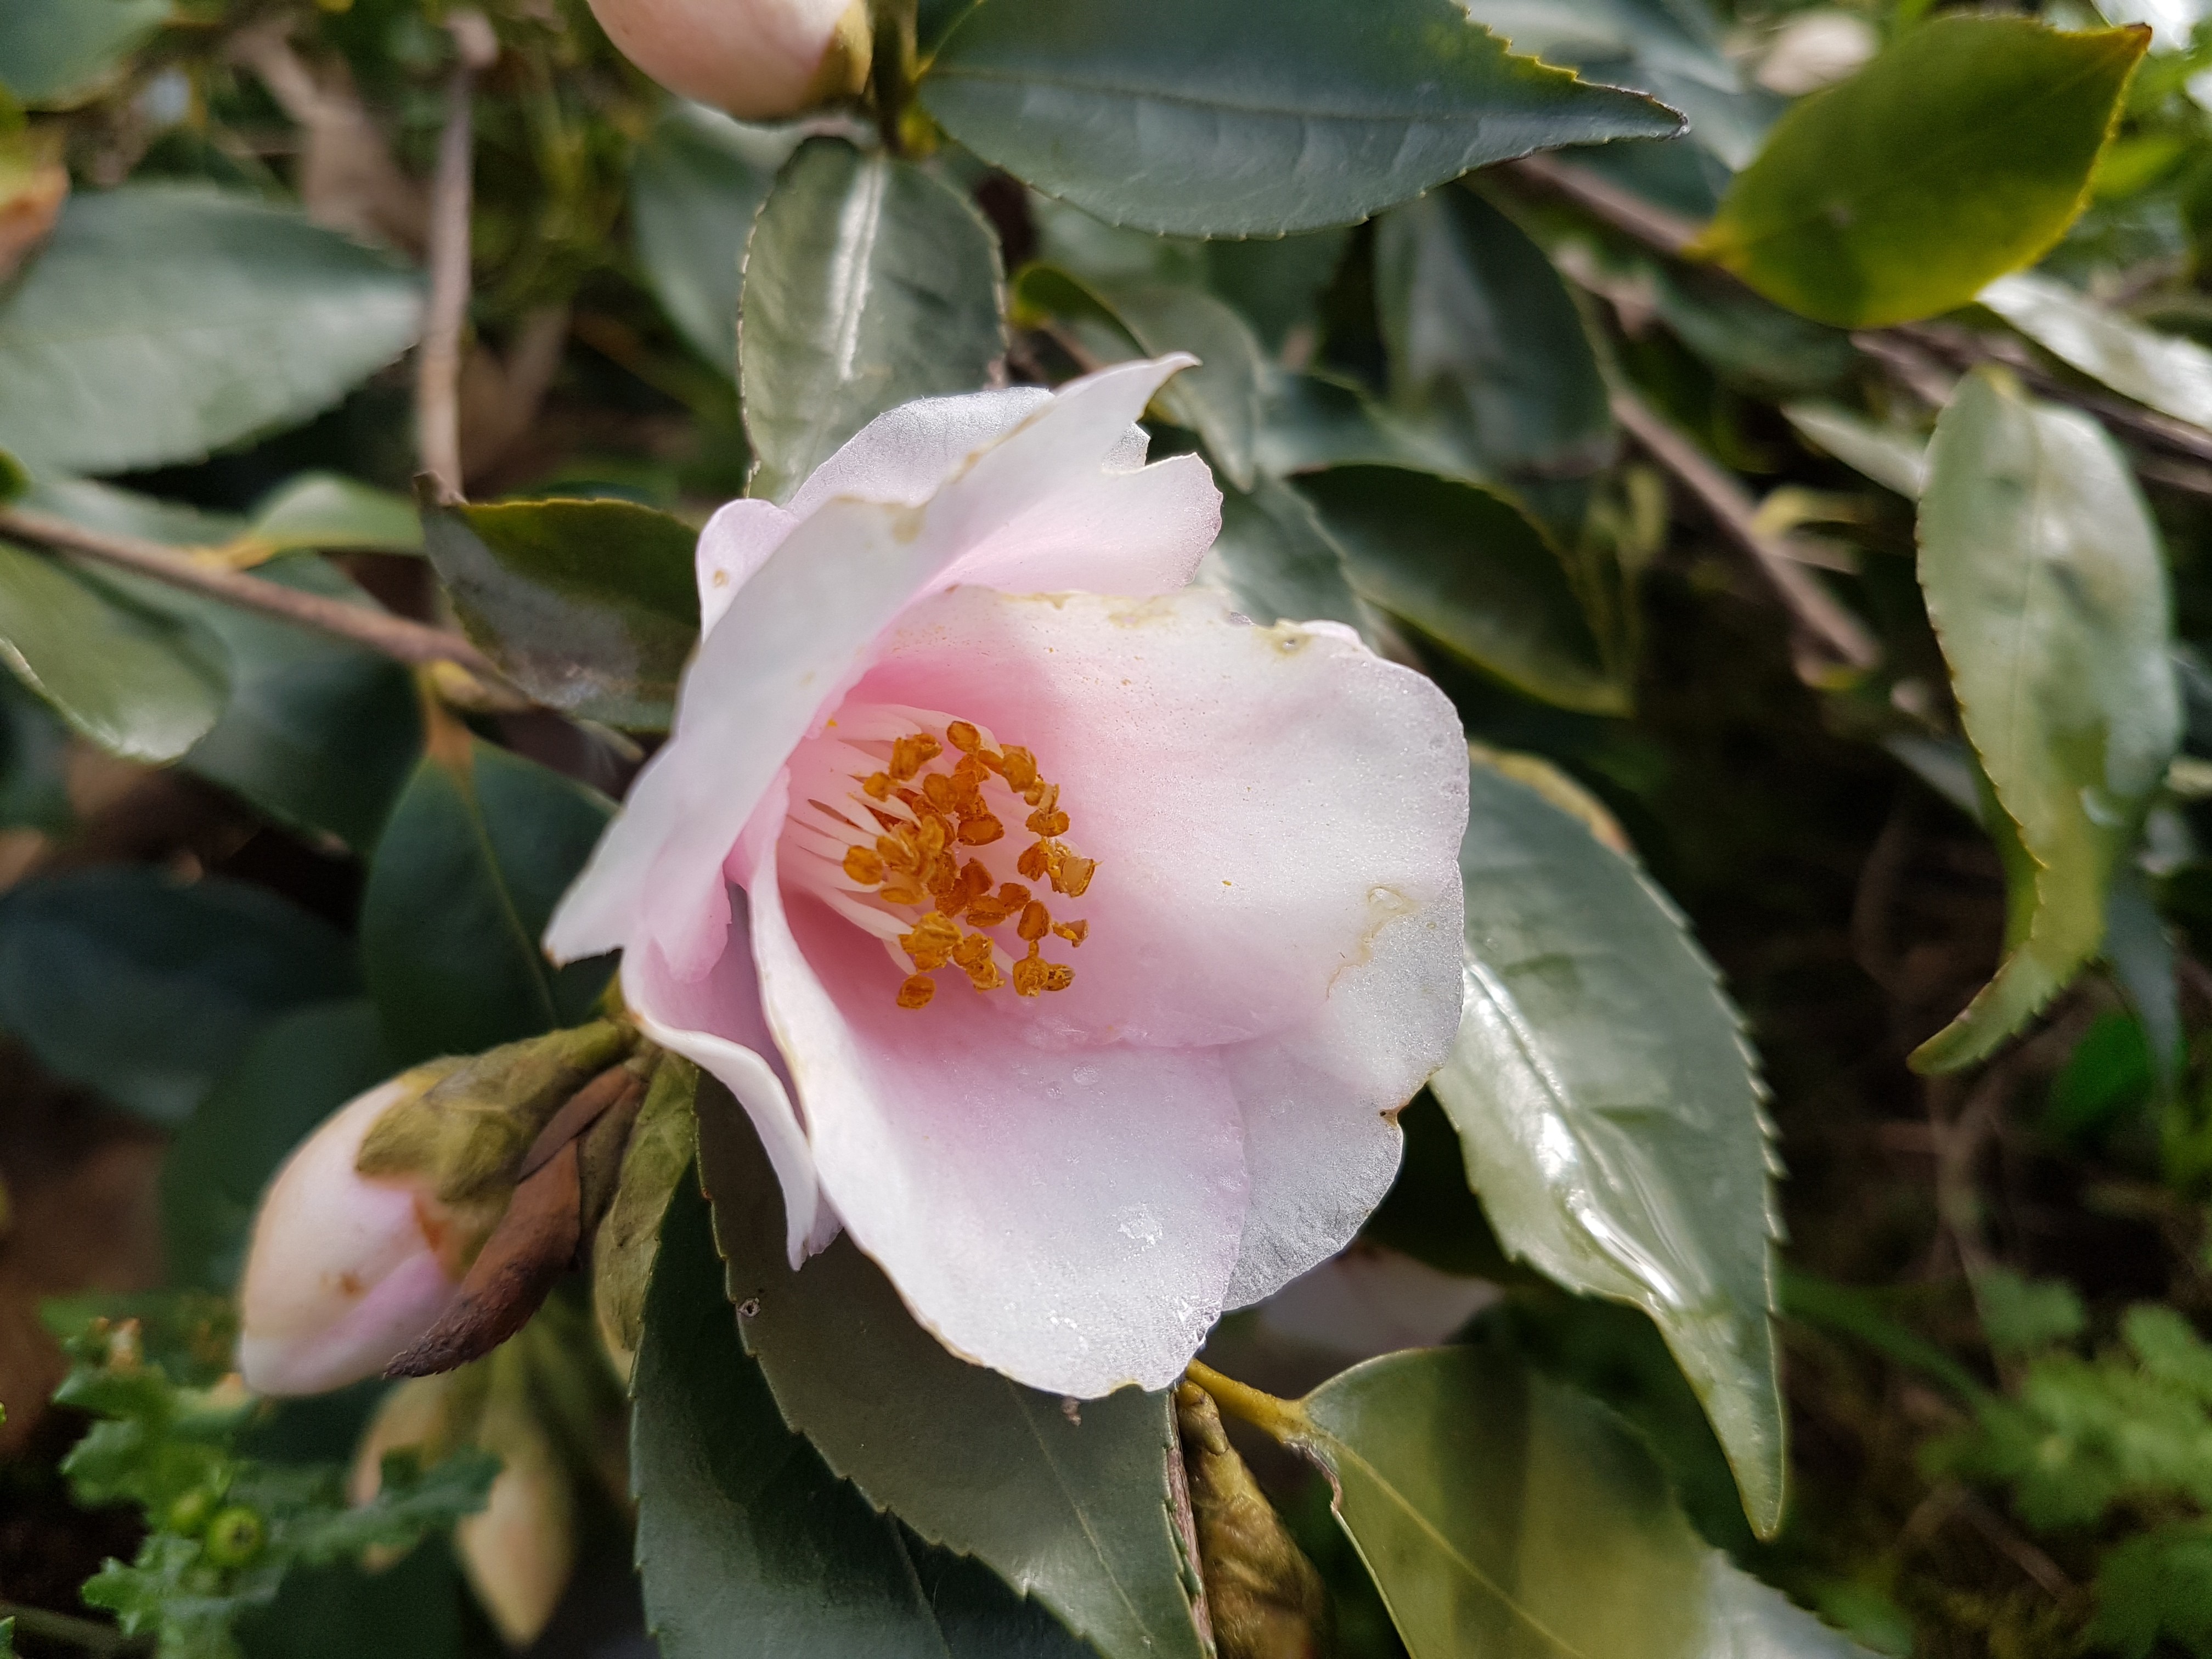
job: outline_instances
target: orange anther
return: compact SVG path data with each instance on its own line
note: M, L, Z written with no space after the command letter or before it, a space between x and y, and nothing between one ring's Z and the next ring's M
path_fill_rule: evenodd
M959 824L958 839L963 844L973 846L988 845L1000 839L1005 832L1003 824L995 817L985 813L976 816L964 817Z
M927 1006L934 995L934 981L925 973L915 973L902 981L896 994L896 1006L908 1009L918 1009Z
M1052 844L1041 839L1024 851L1016 863L1019 873L1033 881L1046 878L1051 868Z
M888 902L897 905L918 905L924 902L926 892L911 876L900 876L879 890L879 896Z
M1087 936L1087 921L1079 920L1070 922L1054 922L1051 930L1053 933L1066 940L1073 945L1080 946Z
M1042 836L1054 836L1066 833L1071 826L1071 820L1066 813L1040 807L1027 817L1024 827Z
M927 732L895 739L889 770L890 777L896 781L904 782L913 778L925 764L942 752L942 744Z
M1024 908L1017 929L1019 938L1033 943L1042 939L1050 929L1051 919L1048 908L1041 902L1032 901Z
M932 774L922 779L922 792L930 805L940 811L949 813L955 811L957 794L952 779L944 774Z
M879 771L860 780L862 791L874 800L882 801L889 798L892 781L888 774Z
M884 878L885 867L881 856L868 848L855 846L848 848L842 861L843 872L854 881L866 885L880 884Z
M1063 848L1052 873L1052 884L1055 890L1072 897L1080 897L1090 885L1097 867L1097 861L1082 857Z
M982 745L979 729L969 722L955 720L948 725L946 734L947 739L954 748L967 755L974 755Z
M963 938L957 925L940 912L932 911L923 916L912 931L899 936L898 944L921 969L933 969L944 965Z
M1001 753L1000 768L1009 786L1018 793L1025 793L1036 783L1038 775L1035 757L1026 748L1010 744Z

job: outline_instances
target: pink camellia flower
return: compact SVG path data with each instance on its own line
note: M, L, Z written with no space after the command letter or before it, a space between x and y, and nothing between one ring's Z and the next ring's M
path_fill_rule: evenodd
M267 1395L319 1394L377 1374L434 1323L456 1291L466 1267L465 1234L422 1180L371 1179L355 1169L363 1139L388 1108L434 1080L435 1073L404 1073L364 1093L328 1119L288 1159L264 1194L256 1221L241 1292L239 1368L247 1388Z
M557 960L623 949L623 989L647 1035L715 1073L745 1107L781 1178L794 1264L844 1229L884 1268L916 1316L954 1351L1040 1389L1080 1397L1173 1380L1224 1308L1253 1302L1343 1246L1390 1183L1401 1150L1394 1115L1445 1055L1459 1022L1466 750L1453 708L1432 684L1328 623L1258 628L1190 578L1218 530L1219 492L1195 455L1147 465L1139 415L1185 357L1121 366L1052 392L1026 387L914 403L879 417L823 465L785 506L744 499L722 509L698 544L704 639L684 681L672 738L645 769L546 935Z

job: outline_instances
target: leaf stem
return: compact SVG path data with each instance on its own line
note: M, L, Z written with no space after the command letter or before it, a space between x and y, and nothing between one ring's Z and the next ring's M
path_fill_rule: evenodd
M409 664L451 663L500 684L496 669L476 647L458 634L323 594L304 592L234 569L201 562L174 549L139 538L94 531L56 516L24 508L0 507L0 534L75 553L143 574L178 587L316 629Z
M1262 1431L1285 1445L1310 1437L1313 1428L1302 1404L1274 1396L1227 1376L1194 1358L1186 1369L1186 1379L1211 1396L1222 1411Z

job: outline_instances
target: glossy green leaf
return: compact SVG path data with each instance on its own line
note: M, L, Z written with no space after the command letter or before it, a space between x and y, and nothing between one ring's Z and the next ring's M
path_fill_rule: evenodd
M2166 414L2199 426L2212 426L2212 351L2191 340L2143 327L2099 305L2068 285L2037 273L2022 271L2005 276L1983 290L1978 301L2063 362L2127 397Z
M1212 581L1233 595L1241 611L1262 626L1279 621L1330 620L1369 632L1375 618L1352 590L1342 552L1304 496L1278 479L1263 477L1250 494L1224 491L1220 533L1200 567L1200 580Z
M1757 161L1735 179L1698 250L1772 301L1814 319L1844 327L1872 327L1929 317L1965 304L1995 277L2032 263L2057 241L2086 203L2090 173L2150 32L2142 27L2067 34L2023 18L1952 13L1911 31L1849 81L1802 100L1780 121Z
M360 853L371 848L421 754L422 725L417 694L409 671L386 656L325 634L119 571L109 579L137 605L213 638L227 667L231 692L219 720L184 757L190 769L235 793L280 823L331 837ZM254 574L282 586L374 608L374 600L329 562L313 555L294 553L264 561Z
M1255 479L1255 446L1268 365L1249 327L1226 304L1190 284L1115 278L1084 280L1051 267L1033 265L1022 271L1015 287L1016 305L1025 312L1071 318L1088 325L1081 337L1095 356L1109 362L1183 351L1198 358L1197 365L1182 371L1162 389L1157 404L1170 420L1199 434L1215 463L1237 489L1249 489Z
M672 719L677 683L698 634L699 613L694 556L698 532L680 520L651 507L613 498L520 501L451 508L424 503L426 548L468 634L516 684L544 704L618 727L665 731Z
M171 13L171 0L0 0L0 86L23 105L36 107L66 104L92 89L144 38L152 33Z
M1413 429L1352 381L1322 372L1274 372L1263 400L1255 454L1261 470L1279 476L1321 471L1332 466L1374 464L1449 473L1465 460L1432 436Z
M374 1005L359 997L307 1006L271 1021L179 1127L161 1167L161 1212L167 1265L173 1285L227 1292L237 1284L252 1220L263 1188L290 1152L330 1113L398 1071L386 1050Z
M1467 0L1469 15L1525 53L1576 69L1589 80L1642 91L1684 112L1689 122L1686 138L1733 171L1749 163L1784 100L1747 83L1723 47L1723 25L1699 0Z
M421 292L417 278L390 259L268 201L191 185L140 184L72 198L49 245L0 305L0 441L33 464L71 471L110 472L187 460L320 411L410 345L420 325Z
M811 471L876 415L916 398L975 391L988 384L1005 350L1003 278L996 235L975 206L915 164L881 154L864 155L840 139L812 139L779 175L747 245L740 314L740 381L746 429L757 459L751 495L787 501Z
M1462 1347L1408 1352L1370 1361L1334 1378L1303 1401L1289 1440L1328 1468L1337 1488L1336 1516L1374 1577L1413 1659L1868 1659L1861 1649L1731 1563L1692 1529L1644 1444L1610 1412L1501 1353Z
M2122 453L2088 416L2032 401L2003 371L1984 368L1966 377L1936 428L1919 524L1921 584L1949 670L1964 730L2034 872L1997 975L1954 1022L1913 1054L1917 1068L1947 1071L1986 1055L2042 1007L2099 949L2104 938L2107 892L2179 740L2181 712L2171 659L2171 603L2159 538Z
M1559 706L1595 714L1621 714L1628 708L1628 691L1610 668L1559 552L1539 525L1509 499L1473 483L1395 467L1359 465L1310 475L1298 481L1346 556L1355 590L1508 685Z
M650 1291L633 1386L630 1467L639 1510L636 1547L648 1626L665 1659L722 1659L738 1650L777 1655L780 1659L1080 1659L1088 1652L1034 1604L1019 1601L982 1565L929 1547L830 1472L804 1436L787 1427L764 1377L740 1344L703 1201L688 1180L671 1200ZM890 1389L903 1379L875 1371Z
M16 457L3 449L0 449L0 501L10 501L19 497L29 488L31 481L29 473Z
M1290 0L1263 10L1149 0L1103 8L1079 0L987 0L952 30L921 82L924 106L960 143L1031 185L1113 222L1193 236L1267 236L1353 222L1474 168L1555 145L1673 136L1680 125L1671 109L1518 56L1448 0L1367 0L1354 9L1325 0Z
M691 346L723 373L735 373L740 280L747 236L775 177L799 139L796 130L764 128L738 122L718 111L679 100L665 109L632 161L630 205L638 260L663 309Z
M1472 766L1470 823L1460 856L1466 895L1466 1002L1456 1046L1430 1085L1461 1134L1468 1176L1504 1247L1568 1287L1636 1305L1652 1317L1703 1402L1736 1474L1747 1515L1762 1534L1779 1525L1784 1474L1784 1419L1771 1320L1778 1213L1762 1089L1736 1015L1676 909L1631 862L1602 845L1575 818L1486 764Z
M420 553L424 538L415 505L405 497L328 471L301 474L274 490L256 505L243 537L253 551L272 554L301 550Z
M1781 411L1803 438L1865 477L1911 500L1917 500L1925 486L1927 473L1927 443L1918 434L1901 428L1879 425L1858 413L1834 404L1807 401L1783 405Z
M1174 1433L1168 1396L1127 1389L1068 1411L1060 1401L955 1357L911 1317L882 1271L845 1237L795 1273L788 1264L778 1182L751 1128L726 1091L709 1085L699 1099L700 1160L746 1349L757 1358L786 1420L805 1434L830 1467L928 1541L981 1560L1017 1590L1041 1602L1108 1659L1200 1659L1204 1650L1191 1613L1183 1555L1172 1526L1169 1462Z
M264 889L214 876L179 884L149 866L125 864L27 881L0 897L0 1026L19 1036L48 1068L158 1122L177 1124L270 1022L292 1009L350 994L358 985L349 949L337 929Z
M551 968L538 943L552 909L589 854L613 808L601 795L526 759L470 738L465 744L436 745L422 761L386 825L369 868L359 926L363 972L394 1058L404 1066L441 1054L466 1054L585 1020L610 974L604 958Z
M1614 440L1607 392L1577 309L1550 259L1510 220L1469 190L1439 190L1384 215L1376 228L1375 275L1381 329L1389 350L1392 404L1399 414L1448 444L1471 475L1501 477L1534 470L1550 476L1593 470L1605 460Z
M204 630L136 604L103 578L68 562L0 542L0 656L21 682L51 705L73 730L105 750L129 759L158 763L177 759L210 730L222 711L228 687L222 648Z

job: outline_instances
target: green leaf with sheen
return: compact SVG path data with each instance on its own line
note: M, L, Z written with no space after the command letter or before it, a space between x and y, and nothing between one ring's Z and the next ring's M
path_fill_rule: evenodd
M1170 1462L1176 1437L1168 1396L1127 1389L1076 1408L954 1356L912 1318L883 1271L843 1237L795 1273L788 1264L778 1183L753 1131L726 1091L708 1085L700 1097L700 1160L745 1346L758 1362L787 1422L805 1433L830 1467L931 1543L981 1559L1016 1589L1042 1603L1108 1659L1201 1659L1204 1651L1192 1613L1185 1559L1171 1521Z
M1449 0L1365 0L1355 9L1328 0L1289 0L1264 9L1146 0L1104 8L1081 0L986 0L953 29L924 75L920 94L927 111L961 143L1031 185L1113 222L1192 236L1270 236L1353 222L1476 167L1557 145L1672 137L1681 126L1674 111L1638 95L1583 82L1569 72L1516 55Z
M280 823L336 839L362 854L371 848L421 755L422 722L417 693L409 671L383 654L313 629L191 593L128 572L115 572L111 580L140 605L214 638L228 666L230 694L219 721L184 757L189 769L234 792ZM293 553L264 561L253 574L281 586L374 609L376 602L327 561L312 554Z
M697 639L700 617L694 563L697 532L666 513L619 499L526 501L480 506L442 507L424 497L426 549L469 635L518 686L547 706L621 728L658 731L668 728L682 668Z
M639 1508L636 1548L648 1626L665 1659L720 1659L739 1650L794 1659L1081 1659L1089 1652L1035 1605L1019 1600L981 1565L928 1547L833 1474L804 1436L787 1426L763 1372L741 1346L711 1237L709 1218L695 1183L682 1182L671 1202L647 1302L644 1334L633 1381L629 1469ZM886 1370L873 1372L894 1389L906 1379Z
M0 542L0 656L19 680L51 706L73 731L108 752L135 761L160 764L179 757L216 726L229 690L222 648L204 629L134 602L116 583L70 562Z
M1255 479L1255 447L1268 363L1250 328L1224 302L1190 283L1116 278L1083 279L1053 267L1032 264L1019 274L1015 285L1015 304L1023 312L1068 318L1080 325L1080 343L1106 362L1186 351L1200 361L1172 379L1158 395L1158 405L1169 419L1200 434L1216 465L1238 489L1250 489Z
M345 939L329 924L260 887L211 875L182 885L147 865L121 865L33 879L0 896L0 1026L20 1036L46 1067L155 1122L177 1125L272 1021L295 1009L354 994L359 983Z
M1676 909L1632 862L1598 842L1580 821L1486 764L1472 766L1469 828L1460 854L1466 897L1465 1006L1456 1045L1430 1086L1459 1131L1468 1176L1504 1247L1570 1288L1638 1306L1655 1321L1711 1418L1755 1529L1769 1535L1780 1522L1784 1477L1784 1418L1770 1316L1774 1305L1775 1173L1760 1084L1736 1013Z
M1601 1406L1497 1352L1462 1347L1405 1352L1368 1362L1334 1378L1291 1409L1283 1437L1325 1467L1336 1489L1335 1515L1373 1576L1413 1659L1869 1659L1863 1650L1741 1570L1695 1534L1643 1442Z
M634 157L630 179L630 208L638 261L654 295L687 342L719 371L735 374L740 280L747 236L776 176L799 140L798 131L742 124L716 110L678 100L667 106Z
M609 975L605 958L551 968L538 943L553 908L580 869L613 810L604 796L530 761L461 733L431 746L398 801L369 867L359 922L362 969L395 1060L404 1066L441 1054L466 1054L585 1021Z
M1697 249L1771 300L1815 319L1844 327L1874 327L1929 317L1967 303L1992 279L2033 262L2055 244L2087 202L2090 174L2150 32L2140 27L2068 34L2022 18L1955 13L1916 27L1849 81L1802 100L1778 123L1756 161L1737 177Z
M67 788L69 732L52 710L10 677L0 674L0 829L27 828L57 836L66 833L75 818Z
M1249 494L1224 491L1220 534L1201 565L1199 580L1208 580L1232 593L1241 611L1263 627L1281 621L1330 620L1372 635L1376 618L1352 590L1343 555L1310 503L1293 488L1273 477L1262 477Z
M1978 301L2046 350L2075 369L2134 400L2198 427L2212 427L2212 351L2190 339L2143 327L2098 304L2062 282L2032 272L2016 272L2002 277L1982 291Z
M1628 691L1611 666L1559 552L1543 529L1509 498L1475 483L1397 467L1358 465L1308 475L1297 482L1346 556L1354 590L1483 671L1528 695L1580 712L1618 714L1628 708Z
M49 245L0 304L0 441L37 466L98 474L189 461L257 434L293 424L325 409L414 343L422 304L417 278L388 258L259 198L185 184L137 184L71 199Z
M987 386L1005 352L1004 284L996 235L974 205L915 163L827 138L809 141L785 167L756 221L747 247L739 316L740 383L746 430L757 459L750 495L786 501L817 465L876 416L917 398L971 392Z
M1911 1057L1919 1070L1948 1071L1987 1055L2041 1009L2102 945L2109 890L2180 739L2181 709L2171 661L2172 608L2160 539L2123 454L2087 416L2030 400L2004 371L1984 368L1967 376L1936 426L1919 520L1920 578L1966 734L2032 870L2024 906L2015 904L2004 963L1964 1012Z
M267 556L301 550L420 553L423 547L422 525L414 504L405 497L328 471L301 474L270 492L253 508L238 550Z
M1261 470L1279 476L1317 471L1334 466L1374 464L1450 474L1466 460L1430 434L1414 429L1353 381L1324 372L1278 371L1273 372L1263 402L1255 453Z
M1589 79L1645 93L1684 112L1688 121L1687 138L1732 171L1748 164L1785 100L1747 82L1723 48L1723 27L1701 0L1467 0L1469 15L1525 53L1575 69Z
M306 1006L271 1021L179 1128L162 1164L161 1206L167 1265L173 1285L228 1293L238 1282L251 1225L262 1190L290 1152L330 1113L400 1069L388 1057L373 1003L356 996Z
M158 28L173 9L169 0L14 0L0 6L0 85L21 104L37 108L65 105L92 91L144 38Z
M1917 433L1904 428L1878 424L1859 413L1831 403L1806 402L1784 404L1780 411L1802 437L1864 477L1911 500L1917 500L1925 487L1927 474L1927 441Z
M1535 470L1547 477L1593 470L1606 460L1615 437L1607 393L1578 310L1548 257L1507 216L1468 189L1440 190L1382 216L1376 228L1375 274L1381 329L1389 350L1392 404L1397 412L1461 457L1460 471L1497 478Z

